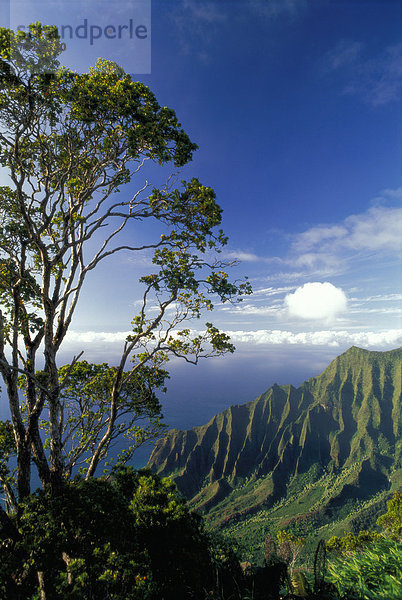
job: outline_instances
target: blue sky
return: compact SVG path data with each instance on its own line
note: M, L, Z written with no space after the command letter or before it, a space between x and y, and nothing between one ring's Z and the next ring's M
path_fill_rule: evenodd
M69 16L94 22L109 10L109 18L124 24L130 17L147 24L148 40L102 39L70 46L68 65L82 71L96 55L117 60L131 73L151 87L161 104L174 108L185 130L200 147L193 160L180 174L179 178L197 177L205 184L213 187L224 210L223 227L230 240L226 250L227 258L241 258L241 264L233 270L234 277L249 276L255 293L238 306L216 306L213 322L232 335L238 354L195 368L174 363L167 412L174 425L189 426L229 404L249 400L273 383L296 383L323 370L330 360L353 344L378 351L401 346L401 241L402 219L401 142L402 45L400 1L288 0L152 0L152 13L148 0L133 2L11 2L12 25L31 14L44 21L43 14L58 24ZM91 275L64 351L66 358L83 345L88 359L116 360L141 291L136 281L149 267L149 257L144 255L137 263L122 254ZM169 172L151 172L157 184ZM190 395L194 409L181 410Z

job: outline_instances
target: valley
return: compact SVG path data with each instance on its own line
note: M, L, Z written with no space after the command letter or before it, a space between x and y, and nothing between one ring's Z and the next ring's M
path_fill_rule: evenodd
M332 361L322 374L308 380L299 387L274 385L254 401L231 407L212 418L206 425L185 431L171 430L167 437L157 442L148 464L159 475L172 477L192 509L203 514L209 527L237 540L243 546L248 559L262 560L265 535L284 529L307 538L306 548L313 547L319 539L372 527L394 491L401 488L401 378L402 348L386 352L375 352L353 347Z

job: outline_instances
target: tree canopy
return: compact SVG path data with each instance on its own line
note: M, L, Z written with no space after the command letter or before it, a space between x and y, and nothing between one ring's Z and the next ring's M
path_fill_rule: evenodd
M102 59L87 73L79 74L59 65L62 48L55 27L32 24L28 33L0 29L0 163L10 182L0 188L0 371L9 402L10 418L0 426L0 478L9 506L14 509L31 493L31 461L35 464L43 488L50 485L54 493L78 468L86 479L92 477L118 435L127 437L127 449L116 461L121 465L141 442L155 436L160 426L161 408L156 393L165 388L166 363L173 354L195 364L201 358L234 351L230 339L210 322L195 333L183 322L199 318L204 310L212 311L214 301L233 302L251 291L248 283L231 282L225 269L232 264L218 257L227 240L219 228L222 214L213 190L194 178L175 187L171 178L160 188L153 187L140 175L147 162L179 168L189 162L197 147L186 134L172 109L161 107L147 86L134 81L116 64ZM152 272L140 278L143 289L139 313L133 316L131 333L122 344L121 358L116 366L88 364L79 353L66 365L60 365L58 357L75 312L87 275L107 258L120 252L135 253L152 250ZM144 242L135 227L148 220L159 225L161 235ZM125 185L138 181L135 193ZM9 465L15 455L16 473Z
M14 545L3 543L0 549L0 596L24 600L37 597L54 599L73 600L111 598L125 600L195 598L202 600L215 585L215 563L224 571L230 573L234 566L223 564L231 555L227 552L217 561L213 558L219 548L205 531L200 517L190 513L185 502L178 494L172 481L160 478L146 471L136 472L130 469L120 469L111 482L97 478L81 479L65 485L62 495L54 497L50 488L38 490L22 502L23 511L18 526L19 536Z

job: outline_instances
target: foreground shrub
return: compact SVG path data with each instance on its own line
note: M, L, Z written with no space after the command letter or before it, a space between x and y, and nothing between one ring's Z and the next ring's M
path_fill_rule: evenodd
M91 479L68 484L64 487L58 497L52 497L48 489L39 490L24 501L20 515L14 517L19 536L17 540L3 540L0 571L0 589L4 598L27 600L38 598L72 600L107 598L139 600L146 597L154 588L146 548L141 548L135 534L135 521L123 496L115 486L103 480Z
M148 553L153 579L158 589L156 600L173 600L191 598L199 598L204 599L205 595L214 585L214 570L211 558L209 538L205 531L201 517L189 511L186 501L178 494L175 484L169 478L161 478L149 471L137 472L126 470L117 475L115 484L123 491L129 503L129 508L134 520L136 536L139 547Z
M384 531L385 534L391 539L401 542L402 540L402 492L395 492L391 500L387 503L388 509L386 513L378 518L377 523Z
M392 540L383 539L374 542L364 550L342 558L337 558L329 562L328 567L330 581L336 586L341 600L400 600L402 596L402 544Z
M65 485L56 498L47 490L40 490L28 497L22 506L21 514L13 516L18 535L13 539L7 538L4 531L0 531L0 598L18 600L110 600L203 600L216 586L218 573L221 587L228 588L239 570L237 558L205 532L201 518L191 513L172 481L160 478L150 472L122 469L112 482L98 479L80 480Z

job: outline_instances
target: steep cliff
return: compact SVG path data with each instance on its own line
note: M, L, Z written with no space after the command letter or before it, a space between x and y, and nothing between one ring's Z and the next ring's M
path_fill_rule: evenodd
M280 504L289 504L288 518L301 520L319 512L323 522L323 515L338 514L341 507L352 499L366 502L376 494L399 486L401 479L401 379L402 349L385 352L373 352L353 347L334 360L322 374L305 382L297 389L290 385L272 387L254 401L230 408L212 418L206 425L186 431L172 430L167 437L157 443L148 465L161 475L174 477L179 489L190 501L193 507L204 512L215 525L222 525Z

